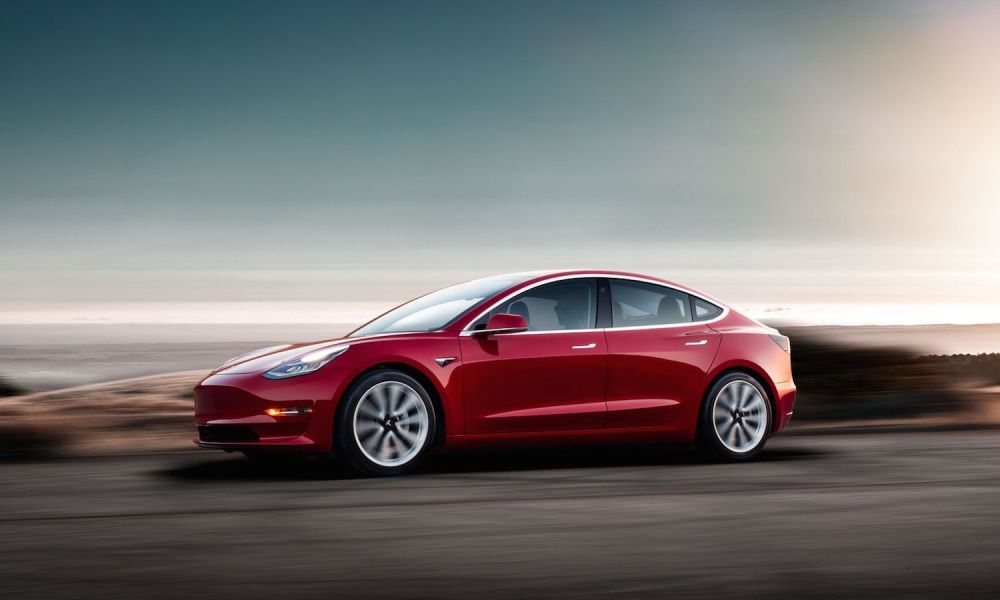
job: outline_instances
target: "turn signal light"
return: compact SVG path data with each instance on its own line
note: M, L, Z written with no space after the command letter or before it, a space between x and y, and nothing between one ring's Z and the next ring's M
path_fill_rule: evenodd
M304 416L312 413L312 408L308 407L297 407L293 408L269 408L265 410L265 414L272 417L291 416Z

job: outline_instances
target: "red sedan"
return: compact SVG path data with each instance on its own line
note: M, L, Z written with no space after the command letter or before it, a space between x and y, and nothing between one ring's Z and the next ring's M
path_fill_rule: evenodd
M346 458L358 471L390 476L412 469L434 446L463 447L509 444L629 442L696 443L711 455L730 460L746 460L760 452L769 436L784 427L792 414L796 391L792 378L788 338L697 291L657 278L612 271L569 271L515 274L484 278L437 291L394 308L339 340L266 348L228 361L194 388L198 446L243 452L252 457L278 452L333 453Z

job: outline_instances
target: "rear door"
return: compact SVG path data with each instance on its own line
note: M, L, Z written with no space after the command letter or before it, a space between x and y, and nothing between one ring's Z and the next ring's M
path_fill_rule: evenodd
M699 306L689 294L669 287L641 281L610 278L611 326L605 330L608 352L607 375L607 428L665 426L698 409L701 384L712 364L722 336L705 324L713 310L722 310L699 299Z

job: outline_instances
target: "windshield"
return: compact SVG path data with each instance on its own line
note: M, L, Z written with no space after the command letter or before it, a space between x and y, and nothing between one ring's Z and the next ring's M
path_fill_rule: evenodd
M528 279L531 275L507 275L476 280L436 291L408 302L384 314L351 333L348 337L355 337L386 333L407 332L427 332L441 329L486 299L511 286Z

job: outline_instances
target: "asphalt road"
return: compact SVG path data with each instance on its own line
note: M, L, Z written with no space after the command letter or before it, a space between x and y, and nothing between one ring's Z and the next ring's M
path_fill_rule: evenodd
M358 479L316 460L263 469L235 456L205 452L0 464L0 595L10 598L309 598L728 597L885 597L1000 596L1000 432L776 437L758 462L738 465L706 464L686 450L647 448L527 451L439 456L417 474L395 479Z

